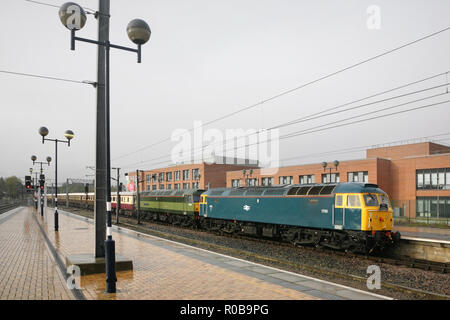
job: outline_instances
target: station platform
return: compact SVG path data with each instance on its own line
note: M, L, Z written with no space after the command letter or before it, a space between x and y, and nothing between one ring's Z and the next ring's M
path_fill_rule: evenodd
M442 228L424 227L400 226L394 226L393 230L400 232L402 238L408 238L423 239L450 242L450 228Z
M63 300L76 299L100 300L117 299L186 300L327 300L383 300L391 298L359 290L298 274L250 262L119 227L113 226L113 238L116 243L116 253L133 260L133 270L117 272L117 292L113 294L105 293L105 274L86 275L81 277L80 288L70 290L66 284L68 276L63 262L68 255L94 253L94 221L59 209L59 231L55 233L53 223L54 209L46 209L43 217L31 207L21 207L0 215L0 299L13 299L17 300L30 299L59 299Z

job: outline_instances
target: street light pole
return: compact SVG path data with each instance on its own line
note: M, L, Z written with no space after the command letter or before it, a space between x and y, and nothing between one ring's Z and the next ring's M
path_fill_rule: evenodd
M58 210L58 203L57 170L57 159L58 143L67 143L70 148L70 140L73 139L74 135L73 131L67 129L64 135L66 137L67 141L55 139L52 139L44 138L48 135L49 131L46 127L42 127L39 129L39 133L42 137L42 143L44 144L45 141L54 141L55 143L55 198L55 204L54 223L54 227L55 231L59 231Z
M337 170L339 165L339 161L337 160L336 159L333 163L336 171L336 178L337 176ZM329 174L325 175L328 176L329 176L327 183L331 183L331 175L332 169L330 166L329 170ZM322 166L324 170L324 172L326 172L327 162L322 162ZM337 179L335 179L335 182L337 182Z
M120 203L120 168L116 167L118 168L113 168L111 169L115 169L117 173L116 178L117 185L116 204L116 224L119 224Z
M99 41L74 36L75 32L83 28L86 22L86 15L82 7L77 4L71 2L63 4L59 11L59 17L64 26L71 31L71 50L75 50L75 40L98 45L98 70L97 93L97 138L96 161L96 207L95 211L96 237L96 257L105 257L106 263L106 284L108 293L116 293L115 256L114 241L112 240L111 209L110 153L110 116L109 71L109 54L110 48L120 49L137 53L137 62L141 63L141 45L146 43L150 39L151 32L147 23L139 19L132 20L127 26L127 34L131 41L137 44L137 49L111 44L109 39L110 0L99 0L99 10L95 15L99 22ZM102 238L105 239L105 228L103 213L106 203L107 235L104 249L100 243Z
M47 163L48 165L49 166L52 159L49 156L46 158L47 162L43 162L37 161L36 162L37 158L34 154L33 156L32 154L31 159L33 161L33 165L36 164L40 164L40 168L41 180L43 176L43 170L42 165ZM44 206L44 199L43 191L41 187L39 187L39 199L41 210L41 216L43 216ZM37 174L36 172L36 186L37 184ZM36 211L37 209L37 200L36 202Z
M98 51L97 80L98 84L97 91L97 107L96 130L96 150L95 195L95 206L94 210L95 230L95 258L105 257L106 221L106 214L107 210L106 205L107 198L106 175L107 171L106 166L107 158L106 160L107 149L105 140L107 135L106 130L106 67L105 58L106 52L102 46L98 46ZM98 28L98 42L109 42L109 30L110 0L99 0Z
M143 181L143 178L142 181L139 179L139 174L145 172L142 170L136 170L136 198L137 206L136 204L137 218L137 222L138 226L141 222L140 221L140 192L139 183Z

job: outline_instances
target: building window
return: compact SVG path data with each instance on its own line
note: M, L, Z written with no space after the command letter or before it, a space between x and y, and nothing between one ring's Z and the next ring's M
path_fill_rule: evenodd
M368 171L361 171L357 172L348 172L348 182L361 182L368 183Z
M172 172L167 172L166 175L166 180L167 182L171 182L172 180Z
M193 182L192 185L193 190L194 189L198 189L199 187L199 182Z
M440 168L438 169L434 169L416 170L416 189L445 189L450 190L450 168Z
M246 186L258 186L258 179L256 178L250 178L246 179Z
M241 179L232 179L232 187L240 187L241 185Z
M175 181L179 181L180 179L180 171L175 171L174 174L174 179Z
M151 190L150 189L150 185L147 185L146 188L147 191Z
M279 184L292 184L293 178L292 176L283 176L279 177Z
M326 174L322 174L322 183L339 183L340 181L339 173L331 173Z
M183 170L183 180L189 180L189 170Z
M270 186L274 184L274 178L272 177L265 177L261 179L261 185L264 186Z
M164 173L159 173L159 177L157 178L159 178L159 182L163 182L164 180Z
M157 185L152 185L152 190L157 190Z
M192 176L194 180L198 180L200 177L200 171L197 167L196 169L192 169Z
M150 182L151 175L149 174L147 175L146 176L146 182Z
M160 184L159 189L161 190L165 189L163 184Z
M315 176L313 175L300 175L299 178L299 183L302 184L311 184L315 183Z
M416 201L416 217L418 218L422 217L433 218L443 218L447 219L450 218L450 197L418 197Z
M417 174L417 187L418 189L422 189L424 186L424 178L423 174Z
M172 189L172 184L167 184L167 189L170 190Z
M175 183L174 185L174 189L180 189L180 184L179 183Z
M183 189L190 189L190 184L188 183L183 183Z

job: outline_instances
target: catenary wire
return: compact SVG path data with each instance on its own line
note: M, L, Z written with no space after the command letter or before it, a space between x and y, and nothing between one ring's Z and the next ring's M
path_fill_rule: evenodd
M339 109L346 106L365 100L388 93L414 85L425 81L430 80L448 73L448 71L446 72L440 73L432 76L415 81L393 88L385 91L374 94L336 106L327 109L320 112L315 113L284 123L265 129L269 130L282 127L292 125L290 124L301 122L313 117L324 113L328 111ZM135 154L146 149L149 146L141 148L133 152L122 155L117 157L111 160L114 161ZM222 144L224 144L231 139L221 141ZM247 134L244 136L249 136L255 133ZM420 92L420 91L409 93L412 94ZM377 101L370 103L373 104L379 102ZM191 129L187 132L192 131ZM160 159L160 157L155 159ZM170 140L169 138L166 140Z
M328 114L317 116L314 118L304 119L304 121L307 121L333 114L347 111L353 109L373 104L379 102L384 102L395 98L404 97L408 95L414 94L446 86L449 84L447 83L425 89L417 90L416 91L401 95L384 99L367 104L350 108L336 112ZM397 105L385 108L378 111L372 111L371 113L379 112L382 111L402 106L411 103L417 102L426 99L438 96L443 94L439 94L437 95L429 96L429 97L412 101ZM191 150L192 154L191 157L195 155L195 154L199 152L203 152L203 149L207 147L213 145L208 145L206 146L200 147L195 150ZM142 162L146 162L166 158L171 156L169 155L164 155L144 161ZM349 118L337 121L340 122L363 116L368 114L362 114L364 115L359 115ZM278 125L268 129L269 130L282 127L282 125ZM224 142L232 140L228 139L215 145L224 145ZM320 127L325 126L330 124L329 122L328 124L317 126ZM248 136L250 135L245 135Z
M304 88L321 81L329 78L346 71L357 67L361 65L377 59L384 56L407 47L442 33L448 31L450 27L445 28L437 31L415 40L399 46L354 64L325 75L301 85L294 88L289 89L256 103L242 108L215 119L208 121L201 125L202 128L208 125L222 120L251 109L286 95ZM112 160L116 160L125 156L139 152L149 148L153 146L158 145L171 139L170 137L164 139L159 141L143 147L133 152L127 154L123 156L118 157ZM187 131L192 131L196 128L192 128Z
M400 114L432 107L444 104L445 103L450 102L450 100L446 100L439 102L435 103L417 107L404 110L382 115L360 120L347 123L341 124L336 125L325 128L316 129L312 128L307 132L301 132L297 133L295 132L291 133L287 136L278 138L282 140L294 137L308 134L327 130L346 126L359 123L386 117ZM251 144L248 144L243 146L233 147L234 151L241 148L248 147L255 144L263 143L272 141L274 139L269 139L264 141ZM143 161L130 164L122 166L122 168L126 168L134 166L139 164L141 165L150 161ZM164 163L171 162L171 160L159 161L161 162L150 163L150 165L160 164ZM191 155L189 159L192 159Z
M24 76L30 77L39 78L50 80L62 81L67 82L78 83L92 85L91 83L82 81L69 79L63 78L53 77L40 75L27 73L16 72L5 70L0 70L1 73L11 74L15 75Z

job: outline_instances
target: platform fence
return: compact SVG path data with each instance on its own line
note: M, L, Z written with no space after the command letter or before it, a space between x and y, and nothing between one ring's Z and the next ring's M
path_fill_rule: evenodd
M423 225L439 227L450 227L450 199L447 197L440 198L435 197L423 198L418 197L417 200L393 200L392 203L394 219L394 224L401 225L405 224L418 225Z

